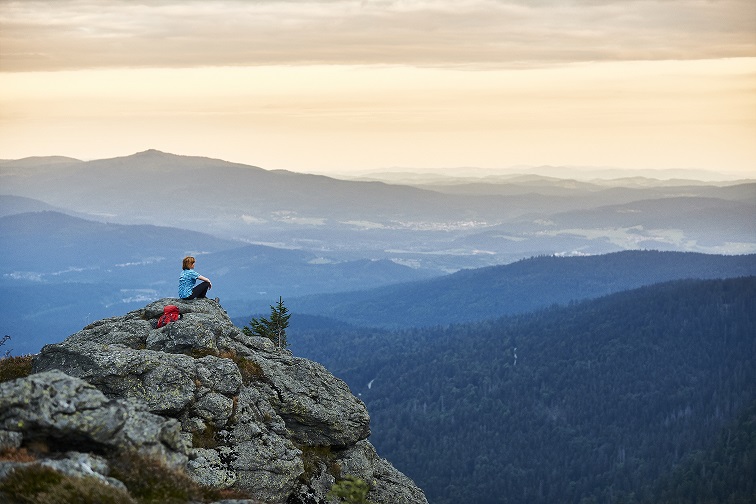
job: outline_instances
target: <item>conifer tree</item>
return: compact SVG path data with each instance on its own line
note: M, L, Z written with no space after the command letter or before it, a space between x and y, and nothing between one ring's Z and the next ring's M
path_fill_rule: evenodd
M271 311L270 318L261 317L251 319L249 325L242 329L245 334L251 336L262 336L270 339L276 346L280 350L287 348L288 344L286 337L286 329L291 316L284 304L281 296L279 296L279 301L274 305L270 305Z

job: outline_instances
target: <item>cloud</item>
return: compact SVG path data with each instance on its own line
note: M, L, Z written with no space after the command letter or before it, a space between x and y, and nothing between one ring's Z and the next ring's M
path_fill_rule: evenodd
M699 59L756 56L756 4L751 0L654 0L626 1L564 0L380 0L285 1L281 0L167 1L136 3L123 0L98 1L88 0L0 1L0 72L120 67L170 67L323 64L404 64L420 66L472 65L486 67L511 67L587 61Z

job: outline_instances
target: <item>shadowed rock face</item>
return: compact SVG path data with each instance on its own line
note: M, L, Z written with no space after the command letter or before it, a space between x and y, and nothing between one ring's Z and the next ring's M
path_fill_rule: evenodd
M370 499L377 503L427 503L423 493L414 483L377 455L369 441L369 416L363 403L352 395L346 384L315 362L291 356L289 351L277 351L268 339L248 336L234 326L217 301L164 299L125 315L96 322L58 344L45 346L35 360L32 376L3 384L0 407L0 445L19 445L34 438L43 438L52 445L64 446L67 451L78 442L92 451L132 449L154 456L173 466L184 467L198 483L217 488L238 488L267 503L325 503L329 487L339 478L351 474L371 483ZM183 318L157 330L153 326L167 303L179 306ZM25 404L35 404L33 414L21 406Z

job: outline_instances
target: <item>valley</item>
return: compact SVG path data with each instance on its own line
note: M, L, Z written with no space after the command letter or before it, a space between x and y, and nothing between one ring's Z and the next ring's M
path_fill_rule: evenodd
M123 157L85 162L61 157L0 161L0 276L0 332L11 337L5 348L14 355L33 353L103 318L119 316L157 299L175 297L181 258L194 254L197 271L213 280L212 292L238 328L263 313L281 296L292 314L288 337L294 355L320 362L349 385L368 407L375 446L424 489L430 503L651 503L699 483L684 469L706 461L719 467L714 484L734 487L734 495L750 491L728 475L748 471L756 457L747 444L735 454L718 439L744 438L754 401L754 280L756 273L756 183L752 181L713 182L632 178L580 181L531 174L485 181L403 175L402 179L343 180L150 151Z

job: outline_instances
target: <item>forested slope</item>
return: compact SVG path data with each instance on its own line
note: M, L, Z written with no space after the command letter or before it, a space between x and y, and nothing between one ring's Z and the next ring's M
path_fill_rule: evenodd
M756 399L756 277L723 280L681 281L647 287L561 308L553 308L527 315L471 324L400 332L347 330L294 331L289 338L298 354L319 360L348 382L369 407L374 445L425 490L431 503L561 503L617 502L632 499L653 499L658 475L666 475L696 451L711 449L723 429Z
M639 501L632 501L628 504L654 504L660 502L668 504L748 504L756 502L756 400L738 418L733 424L723 429L714 445L706 450L695 452L670 474L664 475L651 492L639 497Z
M694 253L634 250L601 255L570 257L540 256L506 265L464 270L442 277L357 292L306 297L290 300L292 312L328 316L360 325L396 328L426 326L450 323L475 322L485 319L526 312L557 304L592 298L656 283L687 278L705 279L756 275L756 255L729 256Z

